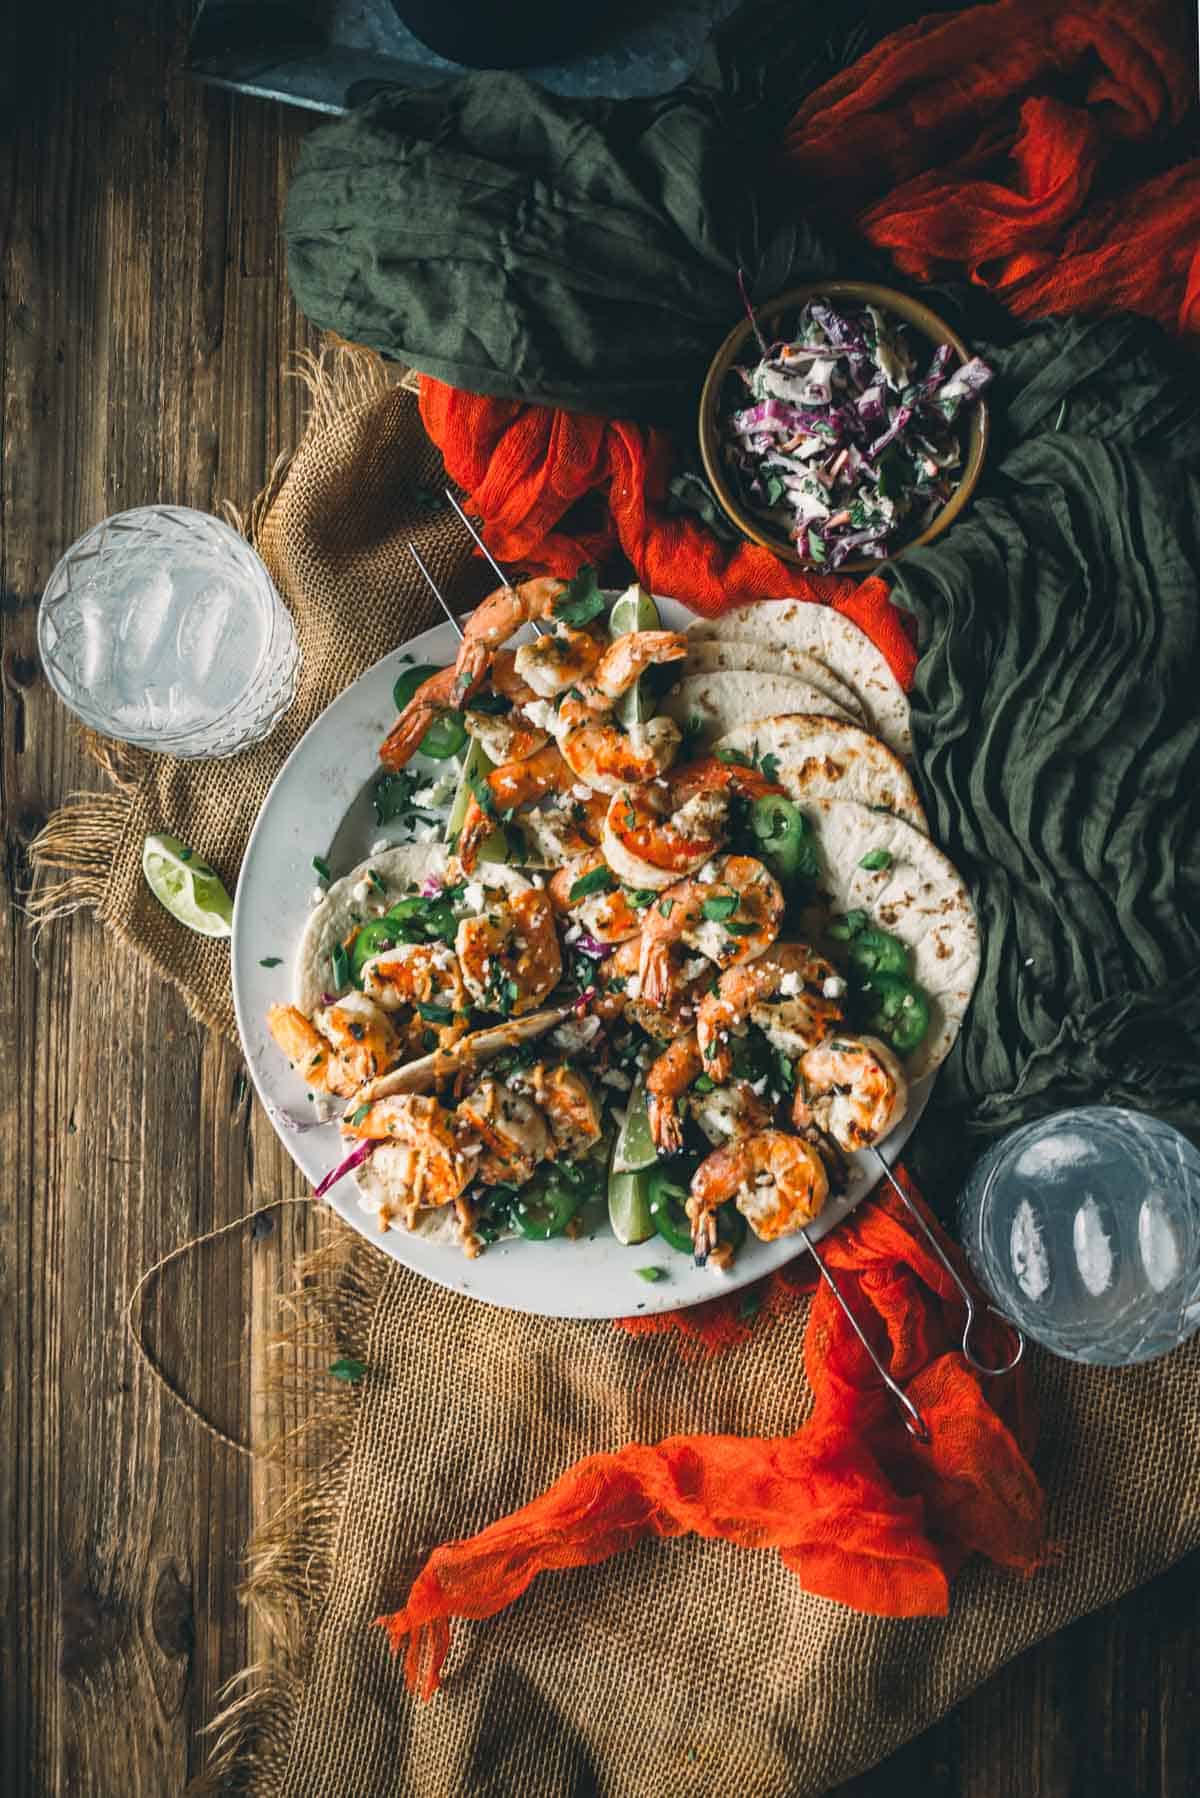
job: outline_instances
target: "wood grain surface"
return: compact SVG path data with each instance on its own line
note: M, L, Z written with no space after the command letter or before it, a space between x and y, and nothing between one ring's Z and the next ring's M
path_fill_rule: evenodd
M30 838L67 790L98 784L35 661L35 605L54 560L77 534L107 512L158 499L214 509L227 496L244 503L300 428L301 392L280 370L312 337L288 297L278 225L290 164L313 117L227 96L182 76L187 6L135 0L116 13L24 7L0 43L0 579L3 638L3 1088L0 1094L0 1591L4 1652L0 1698L0 1790L5 1797L163 1798L204 1766L203 1729L224 1681L271 1648L256 1639L235 1596L246 1535L287 1486L288 1468L253 1466L201 1433L136 1364L122 1328L123 1301L141 1270L180 1241L300 1187L268 1124L247 1098L238 1054L192 1022L177 997L85 919L50 931L35 952L20 911ZM1200 1790L1198 1574L1198 1558L1027 1656L891 1761L843 1788L843 1798L892 1798L911 1790L970 1798L1181 1798ZM286 1208L268 1235L239 1230L170 1273L150 1310L149 1332L169 1370L231 1434L259 1443L300 1418L303 1398L262 1398L274 1301L312 1235L307 1210Z

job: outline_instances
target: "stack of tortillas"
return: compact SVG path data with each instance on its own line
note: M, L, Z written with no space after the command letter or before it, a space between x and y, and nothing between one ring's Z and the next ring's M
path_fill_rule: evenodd
M662 710L692 731L700 747L753 760L800 805L817 835L822 867L821 890L832 914L866 912L872 923L900 938L910 950L913 974L930 1000L930 1032L905 1063L911 1079L939 1066L958 1035L979 968L978 934L969 894L958 872L929 839L924 810L907 766L912 747L907 699L882 654L858 626L829 608L801 601L765 602L692 627L681 679L662 702Z

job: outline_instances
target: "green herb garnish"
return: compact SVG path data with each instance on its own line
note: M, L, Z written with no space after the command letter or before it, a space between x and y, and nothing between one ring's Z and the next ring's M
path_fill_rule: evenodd
M693 1090L703 1095L715 1090L715 1083L711 1077L702 1073L692 1083Z
M568 903L572 905L590 895L612 890L617 884L609 868L602 862L573 883L568 894Z
M836 941L849 941L861 931L868 923L868 913L864 910L852 910L841 917L833 919L827 927L827 936Z
M362 1123L370 1110L370 1104L363 1104L356 1108L356 1110L349 1116L348 1121L351 1126L356 1126Z
M761 770L766 780L773 784L778 784L777 780L779 768L779 757L771 751L761 758L760 764Z
M714 751L716 759L726 764L737 765L753 769L756 765L753 758L738 750L731 748L719 748Z
M759 927L751 923L731 921L724 926L728 935L739 937L746 937L754 934Z
M424 1022L432 1024L449 1024L453 1022L454 1013L451 1007L434 1003L418 1001L416 1005L417 1013Z
M313 856L311 865L322 881L328 882L331 878L331 871L328 863L321 856Z
M493 818L497 816L496 806L486 778L476 767L468 773L468 785L480 808L486 815Z
M331 1364L328 1371L334 1377L346 1383L354 1384L361 1380L367 1370L366 1363L349 1357L343 1357Z
M654 903L658 895L656 889L631 889L626 886L623 890L628 903L635 909L643 909Z
M731 918L738 908L740 899L735 895L715 895L704 900L701 909L704 918L711 921L721 921Z
M568 584L565 591L552 607L553 617L568 625L581 627L608 610L608 602L600 590L594 566L589 565L580 569Z
M658 910L661 916L665 919L669 919L676 903L673 899L664 899L659 903Z
M373 868L367 870L367 877L370 883L376 892L382 896L386 895L387 891L386 884L380 875Z
M664 1271L660 1266L648 1265L634 1270L639 1278L649 1283L654 1283L664 1278Z
M887 869L891 866L893 859L892 853L885 849L879 848L870 851L861 859L859 864L860 868L869 871L878 871Z
M260 959L259 965L264 968L270 969L281 965L282 958L277 956L270 956Z

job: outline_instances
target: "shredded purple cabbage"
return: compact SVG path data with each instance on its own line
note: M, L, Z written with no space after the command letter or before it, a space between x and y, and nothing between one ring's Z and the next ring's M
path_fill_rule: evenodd
M938 345L920 367L927 348L902 321L871 306L840 309L818 298L801 310L792 341L770 344L756 365L736 368L749 402L728 413L724 457L746 503L784 525L804 559L837 568L852 554L883 559L898 536L935 515L954 492L963 457L958 420L977 401L992 372L977 356L951 370L955 354L951 344Z
M380 1145L379 1140L367 1139L358 1144L340 1163L325 1176L314 1190L314 1198L320 1198L346 1175L366 1161Z

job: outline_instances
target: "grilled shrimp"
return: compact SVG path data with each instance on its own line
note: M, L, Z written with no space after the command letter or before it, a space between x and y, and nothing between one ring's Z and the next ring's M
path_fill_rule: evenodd
M494 658L490 671L490 684L496 692L511 702L511 709L505 714L469 707L463 714L464 725L469 735L480 743L490 760L498 765L527 759L550 742L550 731L534 724L525 711L526 705L537 700L538 694L521 679L515 668L516 651L501 650Z
M661 776L673 760L681 737L678 727L670 718L655 717L626 731L612 717L612 707L650 665L681 659L687 652L687 639L679 633L658 631L628 633L615 641L601 656L589 680L571 685L560 702L556 733L562 755L576 776L594 788L610 793Z
M702 1265L717 1245L717 1207L732 1199L758 1238L769 1242L807 1226L820 1212L828 1198L829 1184L825 1163L815 1147L802 1139L776 1130L768 1130L715 1151L703 1161L693 1176L686 1211L692 1223L695 1260Z
M484 1078L471 1093L459 1101L456 1113L456 1136L462 1152L472 1163L472 1177L491 1183L525 1184L538 1164L554 1154L554 1142L545 1117L531 1098L494 1079Z
M316 1013L312 1022L337 1053L342 1065L357 1087L362 1085L390 1066L401 1052L398 1034L388 1014L363 993L350 991Z
M903 1117L907 1104L907 1081L895 1053L881 1041L869 1036L851 1036L836 1032L800 1056L797 1066L797 1089L792 1118L798 1129L824 1131L843 1151L850 1152L879 1143Z
M602 644L589 633L558 624L555 630L519 647L515 653L516 672L535 694L544 699L554 698L574 684L586 682L593 674L604 653Z
M615 872L632 884L657 888L695 872L722 847L729 835L728 797L732 792L752 799L783 791L758 771L712 757L674 768L666 778L616 793L608 809L603 839L605 852Z
M536 1063L528 1068L515 1070L509 1077L509 1085L515 1092L528 1094L548 1122L556 1154L572 1162L586 1154L600 1138L602 1131L600 1107L586 1078L567 1065Z
M407 1009L412 1013L408 1035L419 1039L411 1045L418 1050L432 1046L425 1042L426 1031L434 1030L439 1048L455 1042L469 1030L469 1001L456 955L444 943L420 944L403 943L372 958L363 966L362 977L365 994L385 1011L393 1014Z
M708 1073L719 1084L730 1079L733 1057L730 1037L742 1033L751 1022L766 1031L773 1043L791 1058L818 1044L843 1018L839 997L845 985L830 964L802 943L775 944L756 960L728 969L719 979L716 992L705 995L698 1012L697 1030Z
M660 1155L676 1154L683 1146L682 1111L686 1107L710 1141L717 1145L767 1130L772 1123L772 1106L744 1080L715 1087L694 1030L677 1037L652 1066L646 1078L647 1107L652 1138ZM694 1089L697 1078L708 1073L710 1090L702 1093Z
M710 880L695 878L672 885L648 911L641 939L640 969L642 998L659 1003L670 985L670 946L681 941L724 968L749 960L764 952L777 937L784 913L784 898L778 883L763 864L750 856L726 855L713 861Z
M624 892L611 879L604 890L587 892L573 900L572 895L577 885L608 866L600 849L588 848L555 873L547 888L556 911L569 917L597 942L617 944L638 935L642 929L643 913L633 906Z
M690 956L680 945L669 949L665 992L654 1002L645 997L640 974L641 938L631 938L621 943L601 965L597 977L598 995L593 1008L602 1020L626 1015L649 1034L667 1042L694 1028L699 997L713 977L713 966L704 959Z
M409 1094L386 1097L368 1106L362 1116L357 1112L343 1122L343 1132L350 1136L393 1144L409 1153L403 1184L415 1209L434 1209L455 1201L471 1179L471 1161L462 1152L453 1127L453 1116L434 1098Z
M342 1097L350 1097L356 1089L356 1082L329 1043L296 1006L274 1004L267 1012L267 1024L278 1047L311 1087Z
M524 624L546 617L566 589L566 582L550 577L537 577L512 586L502 586L483 599L466 620L456 665L456 686L460 702L481 681L496 653Z
M512 894L495 895L481 916L463 918L456 934L456 955L466 987L482 1007L516 1017L537 1007L561 979L561 956L550 898L543 889L532 888Z
M574 778L555 745L548 744L533 755L497 768L486 776L483 783L488 793L487 805L483 805L473 792L467 805L457 844L457 854L464 870L470 872L476 865L479 847L493 829L498 815L539 799L553 792L568 790L574 783Z
M380 747L379 758L392 771L402 769L417 752L421 741L430 727L439 717L456 704L456 669L452 666L435 671L416 691L400 714Z

